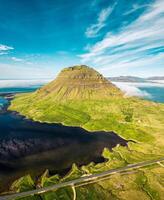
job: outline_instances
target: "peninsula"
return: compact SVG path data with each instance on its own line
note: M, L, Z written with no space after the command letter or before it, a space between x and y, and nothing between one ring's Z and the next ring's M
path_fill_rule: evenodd
M78 126L90 131L113 131L123 138L129 141L127 147L118 145L111 150L105 148L102 154L106 161L98 164L93 163L80 167L73 165L72 170L62 179L55 176L49 176L47 172L41 177L42 182L42 186L52 185L58 182L69 180L80 177L84 174L92 174L102 172L106 170L113 169L131 164L162 158L164 155L164 142L163 138L164 126L164 104L157 103L137 98L124 96L123 92L114 85L95 70L87 66L75 66L63 69L59 74L55 80L32 93L22 94L17 95L11 102L9 110L17 112L35 121L51 123L61 123L68 126ZM95 186L86 188L85 192L78 192L87 200L89 194L93 194L92 199L99 199L94 197L103 193L103 199L108 199L114 195L116 199L122 197L121 199L126 199L127 195L131 199L137 199L139 194L143 200L152 197L152 199L158 199L162 193L161 176L163 169L161 165L154 168L147 168L136 171L135 175L128 173L121 181L121 176L113 175L110 180L103 183L104 187L99 190L101 183L96 183ZM23 184L30 180L29 188L31 188L31 182L35 185L28 176L22 179L17 181L13 184L12 188L19 192ZM115 181L124 185L117 189L113 185ZM136 184L130 184L131 181Z

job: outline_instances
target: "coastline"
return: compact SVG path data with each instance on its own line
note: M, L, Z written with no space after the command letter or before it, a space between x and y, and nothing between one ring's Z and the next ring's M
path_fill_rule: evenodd
M128 144L128 141L125 140L118 135L112 132L106 132L100 131L94 132L90 132L80 127L70 127L59 124L54 123L52 124L43 122L41 123L28 119L16 112L12 111L10 111L7 109L11 100L13 99L16 94L10 94L9 97L7 93L8 104L6 104L3 108L3 113L0 113L0 115L4 115L13 117L15 121L15 118L22 121L21 123L26 124L26 123L31 124L29 130L33 129L37 131L37 127L42 129L43 132L44 130L44 129L40 127L45 127L47 126L46 130L50 129L50 127L55 128L54 131L57 132L57 130L63 130L63 131L68 129L68 133L61 133L61 135L58 133L57 137L59 137L59 143L58 145L62 147L60 143L60 137L64 139L66 136L66 139L70 137L70 144L67 148L73 148L74 144L77 139L77 147L75 147L79 149L74 150L72 149L71 152L79 151L80 155L77 157L81 157L81 159L76 161L70 162L69 167L66 167L63 171L62 167L60 174L58 169L58 174L66 176L71 171L71 167L73 163L77 163L78 167L85 165L87 165L90 163L99 164L104 162L105 158L101 155L104 148L108 146L108 148L112 150L113 147L117 146L118 142L116 142L120 140L120 146L122 144L123 146ZM88 147L88 149L90 145L90 154L92 154L90 159L88 156L86 146L88 142L91 143ZM17 140L14 140L14 143L13 143L12 139L9 143L12 144L17 144ZM43 135L44 138L53 137L47 135L46 131L45 132L45 136ZM15 123L15 125L14 129L11 129L15 132L17 125L15 122L13 125L13 127ZM3 139L3 143L7 146L5 147L10 149L10 145L9 147L7 142L6 145ZM80 151L84 151L85 154L82 156L80 152ZM61 153L60 157L64 159L63 155ZM82 146L78 147L79 146L78 142L80 142ZM37 144L40 146L44 145L41 143L42 144ZM50 171L53 171L51 166ZM51 173L52 175L57 173L55 172L56 173ZM110 148L110 142L112 146ZM17 156L19 154L15 152ZM6 159L6 165L8 161ZM40 155L45 155L41 153ZM86 159L86 154L88 158ZM1 171L3 169L3 165L2 167ZM36 174L38 175L36 176L40 175L42 174ZM18 143L19 145L19 141L18 139ZM93 143L95 140L95 144ZM84 146L83 148L83 144L84 142ZM11 145L11 149L13 148ZM54 164L54 168L55 170L55 166ZM117 143L116 145L113 144ZM56 152L57 150L53 151ZM46 141L45 138L44 141ZM111 139L114 138L116 139ZM48 168L43 168L46 169Z

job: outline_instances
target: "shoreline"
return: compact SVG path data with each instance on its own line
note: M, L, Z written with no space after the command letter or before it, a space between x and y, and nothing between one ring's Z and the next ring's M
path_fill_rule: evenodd
M32 127L35 127L33 132L37 131L37 127L42 129L43 133L44 133L44 129L40 127L45 127L45 138L47 138L50 136L47 136L46 129L51 127L52 131L52 135L55 134L58 129L63 131L67 130L68 133L63 132L60 136L60 132L54 137L60 137L64 139L62 140L66 140L64 138L70 138L70 144L74 145L74 140L81 143L81 148L78 143L79 148L77 150L82 153L80 153L79 156L81 155L83 159L81 161L79 160L74 159L74 162L71 157L68 160L68 164L64 165L65 161L67 164L67 161L63 160L64 163L63 163L59 173L58 165L52 169L51 168L47 168L43 166L44 170L43 173L46 169L50 169L50 175L58 173L57 174L65 176L71 171L72 164L74 163L79 167L84 165L88 165L90 163L103 163L105 160L102 155L102 152L105 147L109 148L110 150L119 144L120 145L127 146L129 141L125 140L117 134L113 132L109 132L101 131L90 132L80 127L75 127L65 126L61 124L53 123L38 122L28 119L16 112L7 109L12 99L17 94L13 94L3 94L3 97L7 96L8 103L3 107L3 113L0 113L2 115L6 114L9 116L17 116L16 120L21 120L23 123L31 125L30 132ZM90 157L90 159L88 156L85 152L85 146L91 139L95 144L91 147L91 152L89 153ZM58 156L64 159L64 155L60 154L60 150L58 154ZM38 156L40 155L39 159L42 159L42 153L39 153ZM69 149L72 148L71 146L65 147ZM104 144L103 149L101 144ZM115 141L112 141L112 137L113 139ZM93 151L95 151L96 149L97 153ZM56 173L51 173L53 171ZM54 132L53 134L53 130L54 128ZM58 147L56 150L58 151ZM7 167L7 163L6 161L6 165ZM104 145L107 144L108 142L108 145ZM73 152L75 152L74 149ZM29 169L31 169L30 166ZM35 175L38 176L38 174ZM37 134L40 132L36 133ZM84 143L85 145L82 144ZM81 149L84 148L83 150ZM92 142L91 143L92 146Z

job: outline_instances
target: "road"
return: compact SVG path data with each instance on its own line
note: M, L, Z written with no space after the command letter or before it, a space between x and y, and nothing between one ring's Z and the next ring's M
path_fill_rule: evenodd
M39 194L55 190L61 188L67 187L69 186L73 187L79 184L90 182L87 184L90 184L94 179L94 182L99 181L103 178L113 174L116 173L120 173L125 171L139 168L147 166L154 164L158 164L162 166L160 162L164 161L164 158L159 158L161 159L146 161L142 162L128 165L124 167L110 170L97 174L95 174L87 176L80 177L80 178L65 182L42 188L37 189L30 191L19 193L3 196L0 197L0 200L13 200L16 198L21 197L32 196L36 194Z

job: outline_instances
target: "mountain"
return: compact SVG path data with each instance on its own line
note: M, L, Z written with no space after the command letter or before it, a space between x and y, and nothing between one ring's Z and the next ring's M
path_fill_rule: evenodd
M75 66L63 69L59 74L55 80L40 89L36 91L36 94L39 99L42 98L52 98L53 96L53 100L56 100L65 101L69 99L94 99L109 98L112 96L121 95L121 91L108 80L95 70L94 69L84 65L80 65L82 66Z
M143 78L132 76L121 76L117 77L108 77L108 80L115 82L143 82L147 81Z
M143 82L149 82L154 81L152 82L157 81L162 81L164 80L164 76L157 76L145 78L138 77L132 76L120 76L116 77L108 77L107 79L113 82L134 82L138 83Z
M48 176L46 172L35 184L41 183L44 186L49 186L60 182L77 178L87 174L95 174L108 170L124 167L124 166L138 163L145 161L158 159L164 157L164 142L163 138L164 128L164 104L160 104L133 97L124 97L120 90L112 84L105 78L93 69L86 66L74 66L76 67L67 68L62 71L55 80L35 92L17 95L11 102L9 110L16 111L25 116L36 121L52 123L61 123L68 126L79 126L89 131L104 131L113 131L128 141L128 146L124 147L119 145L110 151L105 148L102 154L105 159L103 163L92 163L78 168L74 166L66 177L62 178L58 176ZM107 180L100 181L88 187L86 185L77 191L80 199L93 199L95 200L102 199L106 200L111 199L119 199L123 200L128 199L149 199L162 199L163 190L162 184L162 166L157 165L136 169L134 173L114 174ZM16 192L26 190L35 187L33 182L30 177L25 176L14 183L11 188ZM59 199L60 195L63 195L70 194L63 199L68 199L72 195L72 191L67 190L67 188L63 188L62 190L46 193L43 199ZM70 154L66 151L65 160L69 158ZM71 133L76 134L72 131Z
M54 122L59 122L68 125L81 125L87 122L90 118L90 114L87 113L87 110L94 111L95 107L97 103L102 106L103 102L117 98L123 98L123 94L120 89L119 89L94 69L84 65L75 66L66 68L61 71L55 80L46 85L34 92L25 94L17 95L15 99L11 103L9 109L17 111L23 115L27 117L37 121Z
M164 76L155 76L151 77L149 77L146 79L151 81L152 80L164 80Z

